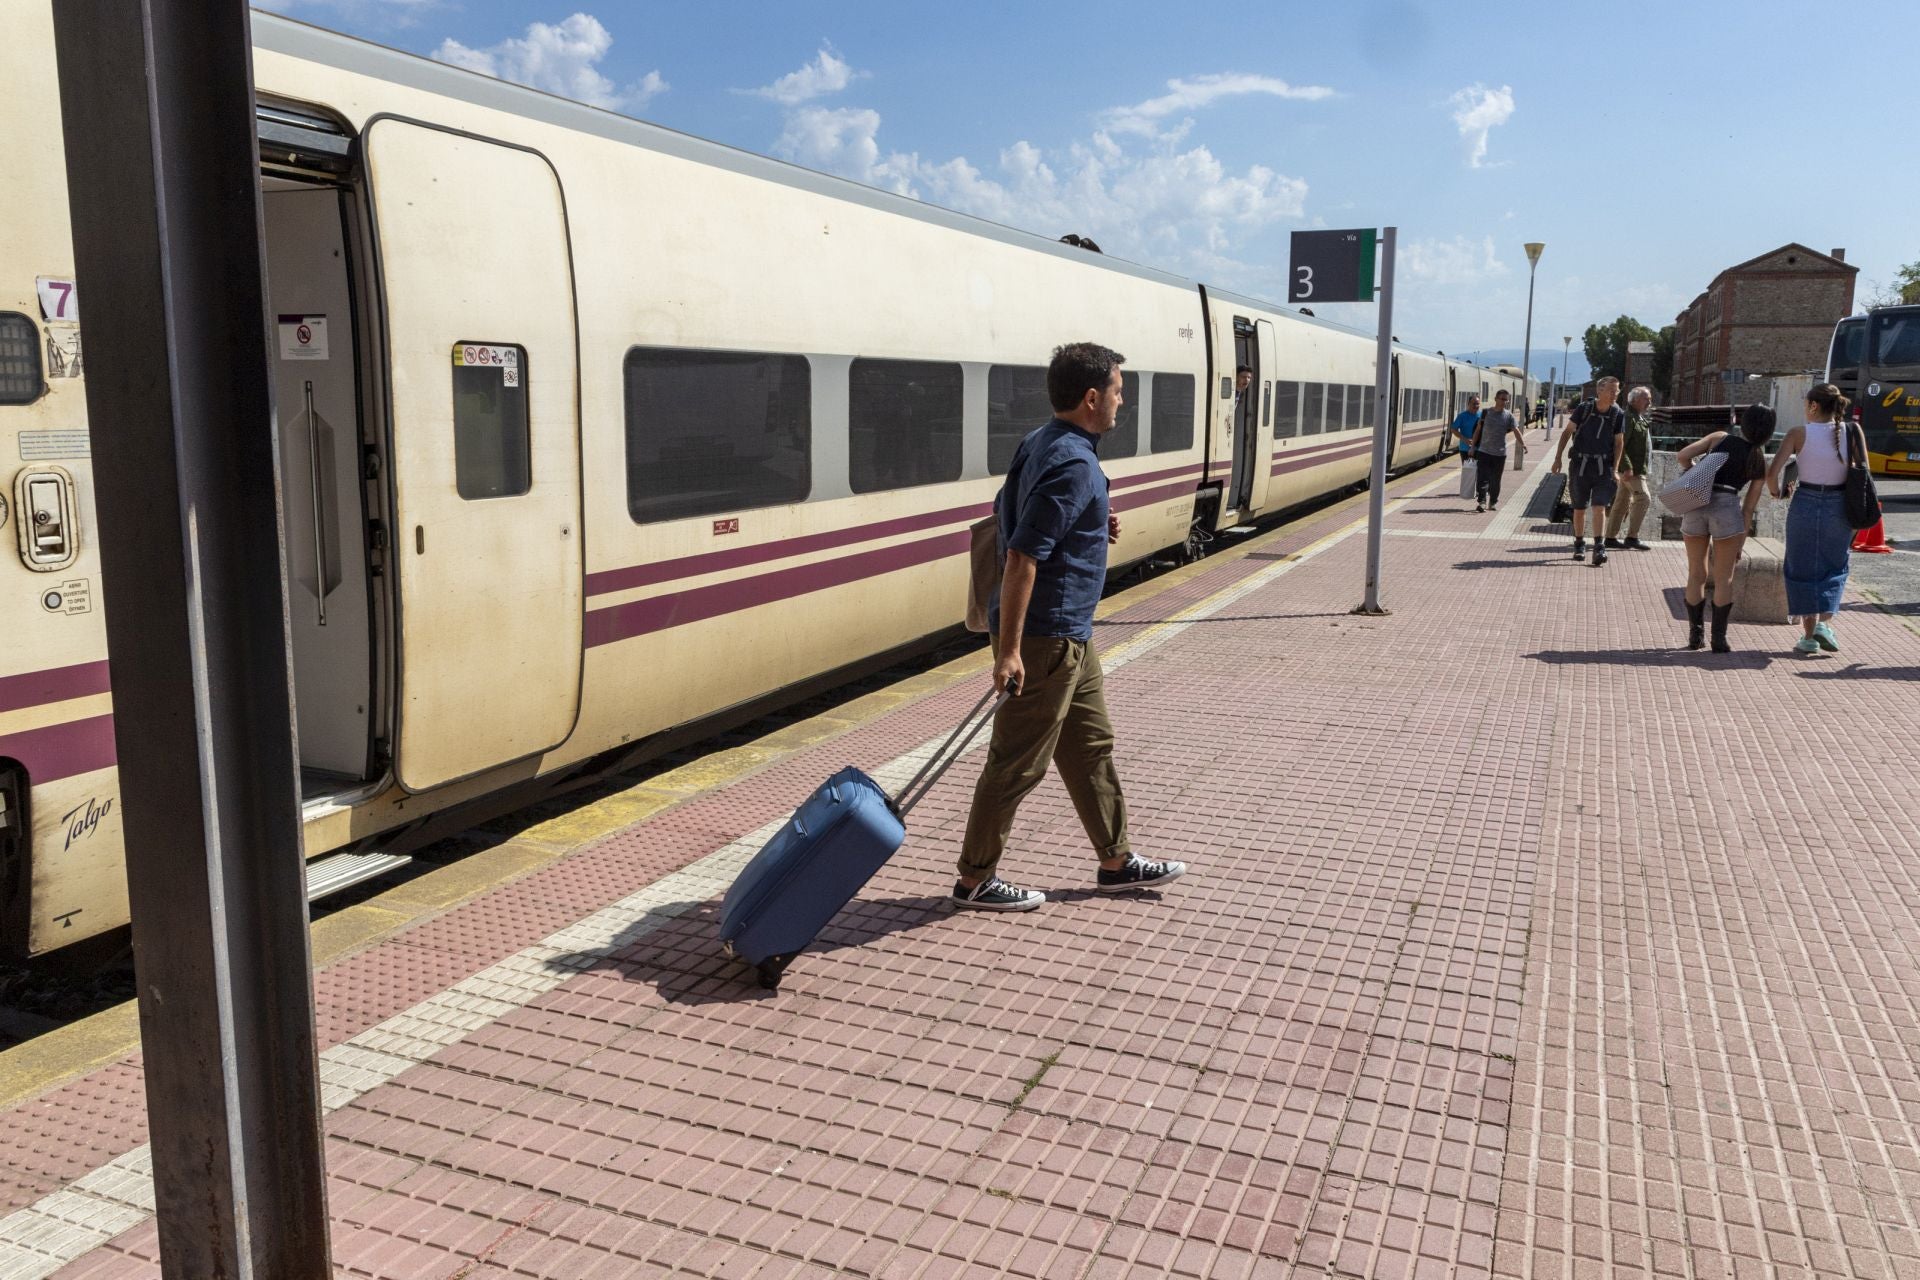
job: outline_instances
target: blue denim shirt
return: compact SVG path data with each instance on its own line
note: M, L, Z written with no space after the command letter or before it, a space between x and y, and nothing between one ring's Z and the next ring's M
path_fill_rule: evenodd
M1097 457L1098 437L1058 418L1028 434L1018 447L995 505L1003 558L1010 547L1037 561L1036 579L1025 622L1025 635L1090 640L1093 616L1104 582L1107 564L1108 483ZM997 634L999 627L999 599L996 593L989 606L990 624Z

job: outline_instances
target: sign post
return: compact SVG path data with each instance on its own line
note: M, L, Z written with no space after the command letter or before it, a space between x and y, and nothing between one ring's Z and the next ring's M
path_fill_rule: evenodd
M1373 453L1370 480L1368 549L1364 600L1353 613L1382 617L1390 612L1379 603L1379 587L1386 480L1394 403L1392 344L1394 254L1397 228L1389 227L1377 234L1373 228L1302 232L1292 234L1288 302L1361 302L1374 301L1376 264L1380 272Z

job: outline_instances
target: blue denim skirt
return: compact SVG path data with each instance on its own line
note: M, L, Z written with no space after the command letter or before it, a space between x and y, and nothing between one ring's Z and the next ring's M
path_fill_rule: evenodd
M1785 556L1783 568L1789 614L1797 618L1838 611L1849 571L1850 548L1854 533L1845 517L1842 491L1810 491L1801 486L1793 493L1786 522Z

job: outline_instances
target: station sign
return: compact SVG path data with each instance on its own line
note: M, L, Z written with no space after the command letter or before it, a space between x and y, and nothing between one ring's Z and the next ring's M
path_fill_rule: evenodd
M1291 259L1287 301L1295 303L1370 302L1374 300L1378 232L1372 228L1359 229L1292 232Z

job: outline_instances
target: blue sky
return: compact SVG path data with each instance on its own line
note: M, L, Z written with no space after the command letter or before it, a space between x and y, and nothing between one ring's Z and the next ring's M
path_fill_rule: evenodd
M1557 363L1562 339L1623 313L1660 328L1727 266L1793 240L1861 266L1861 297L1920 255L1920 157L1909 85L1869 83L1858 32L1906 37L1915 12L1906 0L1619 3L1610 7L1270 0L1234 14L1122 0L1098 6L985 0L965 5L711 1L700 5L603 0L275 0L271 7L306 21L609 107L665 125L1051 235L1090 233L1110 252L1259 296L1283 298L1291 230L1397 224L1400 246L1396 332L1404 340L1461 354L1522 346L1528 277L1522 242L1544 240L1534 315L1535 372ZM1372 329L1373 307L1325 307L1322 312Z

